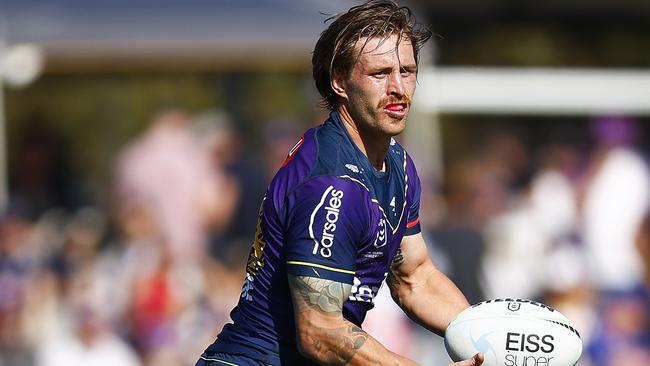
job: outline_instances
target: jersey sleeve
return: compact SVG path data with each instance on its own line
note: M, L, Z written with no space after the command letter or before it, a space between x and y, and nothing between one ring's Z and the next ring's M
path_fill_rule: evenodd
M367 229L368 215L364 197L359 188L345 180L334 177L317 177L303 184L287 197L287 223L285 241L287 273L294 275L316 277L344 283L352 284L355 275L357 251Z
M413 162L409 156L407 156L407 167L406 171L408 179L408 188L407 195L409 203L410 203L409 208L406 227L405 236L417 234L421 232L419 217L421 187L420 180Z

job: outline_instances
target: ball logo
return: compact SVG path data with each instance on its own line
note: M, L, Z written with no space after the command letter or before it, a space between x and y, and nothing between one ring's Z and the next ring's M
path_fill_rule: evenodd
M515 312L521 309L521 303L515 302L509 302L508 305L508 310L513 311L511 312Z
M475 308L485 304L507 302L509 307L512 302L530 305L545 309L552 313L557 311L555 309L547 305L532 300L516 298L495 298L497 299L492 299L480 302L473 305L470 307Z
M496 331L494 331L483 334L478 340L473 335L469 336L471 337L472 344L475 349L482 353L487 355L489 353L496 358L496 352L492 344L488 341L488 337ZM471 335L471 330L470 333Z
M315 208L311 215L310 219L309 230L310 236L314 242L313 255L319 254L323 257L328 258L332 255L332 249L335 239L335 232L337 228L337 224L339 219L340 209L344 192L340 190L336 190L333 186L329 186L323 194L319 203ZM324 216L323 225L314 231L315 219L323 207Z
M544 335L508 332L506 336L506 351L509 353L505 355L504 366L551 366L551 360L554 358L549 355L555 350L554 337L548 334ZM525 351L527 354L520 353Z
M536 334L528 334L508 332L506 336L506 351L525 351L534 353L540 351L544 353L551 353L555 348L553 343L554 337L551 335L545 335L541 336Z

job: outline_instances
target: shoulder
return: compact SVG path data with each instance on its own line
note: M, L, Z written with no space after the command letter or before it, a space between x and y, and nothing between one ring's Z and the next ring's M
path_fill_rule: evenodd
M288 194L287 198L290 203L316 203L325 204L328 199L334 198L347 206L359 208L366 205L371 199L369 191L363 183L347 176L322 175L312 177L304 181Z
M332 121L331 117L322 124L307 130L303 135L298 138L296 143L289 151L285 160L276 174L276 178L281 178L285 176L292 176L294 184L298 184L300 180L304 180L317 175L338 175L339 169L339 164L340 150L346 147L340 132Z
M310 174L317 158L317 149L315 143L314 136L320 125L308 130L302 135L298 137L296 142L288 152L284 161L272 179L268 188L267 195L271 200L267 203L271 203L278 209L283 206L285 197L287 193L293 190L303 182Z
M343 137L330 118L322 124L308 130L301 136L297 140L293 147L289 150L286 158L272 180L268 192L272 198L272 202L277 209L282 208L291 193L309 191L313 194L327 189L330 185L339 190L351 191L357 184L343 181L339 178L345 168L340 164L341 150L346 148ZM306 193L303 198L308 197Z

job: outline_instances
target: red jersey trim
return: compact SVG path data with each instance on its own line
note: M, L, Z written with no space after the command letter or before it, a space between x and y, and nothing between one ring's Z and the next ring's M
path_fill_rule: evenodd
M292 159L295 155L296 152L301 146L304 142L304 136L305 135L301 136L299 140L290 150L287 157L286 158L281 167L283 167L287 165Z
M406 224L406 228L409 229L414 227L419 223L419 219L416 219L416 220L409 222Z

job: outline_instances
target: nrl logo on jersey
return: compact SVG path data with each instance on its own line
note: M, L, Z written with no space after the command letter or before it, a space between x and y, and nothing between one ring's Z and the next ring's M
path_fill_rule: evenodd
M310 216L309 233L311 238L314 242L313 255L319 254L323 257L328 258L332 255L332 247L335 241L335 233L340 213L340 209L344 192L340 190L336 190L333 186L329 186L323 194L319 203L315 208Z
M375 248L380 248L386 245L387 243L388 236L386 228L386 224L385 219L381 218L379 221L378 225L376 238L374 244Z

